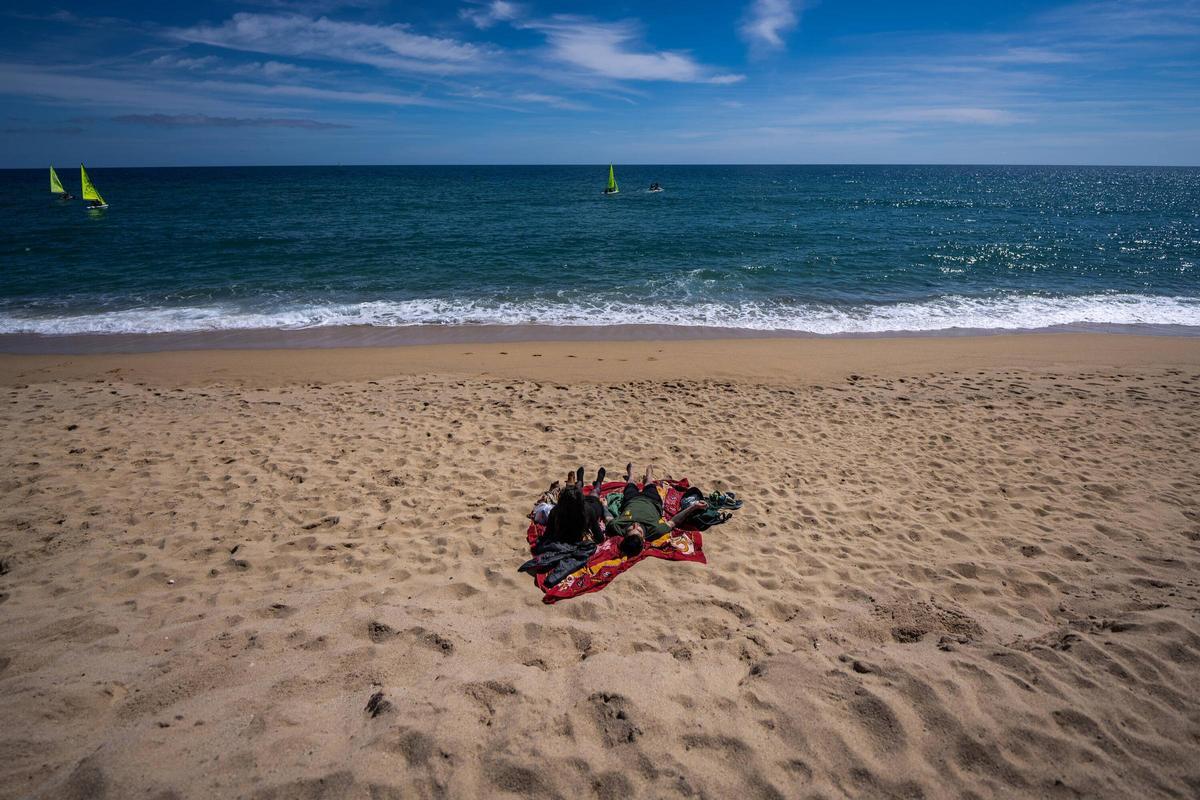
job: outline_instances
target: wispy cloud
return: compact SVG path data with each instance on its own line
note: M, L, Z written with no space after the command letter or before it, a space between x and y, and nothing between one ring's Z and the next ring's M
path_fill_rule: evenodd
M290 63L270 60L263 62L251 62L229 66L223 70L227 74L233 75L254 77L272 81L285 80L298 80L316 77L330 77L320 71Z
M995 53L987 53L977 56L978 60L987 63L1021 65L1054 64L1063 64L1080 60L1079 55L1061 50L1045 47L1012 46Z
M231 104L223 100L215 100L168 81L137 81L96 74L81 75L61 72L43 67L22 64L0 63L0 94L12 97L23 97L53 104L67 104L75 108L144 109L194 111L202 105L204 110L218 113L235 111Z
M218 117L194 114L169 115L165 114L132 114L116 116L112 119L117 122L155 127L216 127L231 128L256 127L289 128L311 130L345 129L352 126L307 119L273 118L246 118Z
M1200 36L1200 2L1193 0L1102 0L1098 2L1083 2L1065 6L1044 13L1037 19L1043 28L1048 27L1075 39L1096 39L1108 41L1126 41L1136 39L1194 39Z
M595 75L621 80L656 81L725 84L739 82L745 76L720 72L695 60L689 53L682 51L645 51L637 48L640 37L640 27L632 21L604 22L573 16L556 16L549 19L529 22L522 26L539 31L546 36L549 47L549 57Z
M292 79L296 80L318 77L332 78L336 76L292 63L271 60L263 62L256 61L230 64L215 56L193 57L182 57L171 53L156 58L151 62L151 66L168 69L257 78L274 81Z
M797 26L802 8L802 0L755 0L748 9L740 29L743 38L750 43L752 49L759 52L778 50L785 47L783 35Z
M3 129L1 133L12 135L26 134L29 135L76 135L84 133L83 127L73 126L46 126L12 127Z
M317 14L328 13L342 9L365 9L379 7L387 4L387 0L242 0L244 4L282 10L296 13L309 14Z
M546 105L565 110L589 110L589 106L569 100L564 97L536 92L519 92L514 95L514 99L521 102Z
M275 106L285 99L330 101L340 103L399 107L444 105L444 102L421 95L372 90L336 89L307 85L260 83L243 80L215 80L209 79L182 81L142 78L77 75L24 65L0 63L0 95L22 96L95 108L151 109L156 112L174 111L196 113L201 110L221 115L247 111L246 104L235 97L252 97Z
M913 106L885 109L867 116L880 121L919 122L988 125L1012 124L1021 120L1021 116L1007 109L969 106L939 105L941 106Z
M268 98L287 97L340 102L403 107L416 106L432 107L445 105L444 102L421 95L379 91L364 91L345 89L334 89L305 85L271 84L231 81L200 81L188 85L194 87L220 93L250 94Z
M520 91L512 92L489 89L479 86L460 87L451 93L455 97L468 99L490 107L508 109L518 111L528 111L527 105L546 106L558 109L576 111L592 110L590 106L559 95L533 91Z
M173 35L182 41L251 52L363 64L385 69L409 72L440 74L456 74L480 70L487 53L478 46L445 38L432 37L413 33L406 24L376 25L335 20L326 17L312 18L297 14L272 15L241 12L219 26L198 26L172 31Z
M521 5L503 0L493 0L482 5L469 7L461 9L459 13L460 18L469 21L478 29L485 30L492 27L501 22L509 22L517 19L525 12Z
M182 57L172 54L166 54L156 58L151 62L152 66L163 68L199 71L210 68L220 63L220 59L215 56L193 57Z

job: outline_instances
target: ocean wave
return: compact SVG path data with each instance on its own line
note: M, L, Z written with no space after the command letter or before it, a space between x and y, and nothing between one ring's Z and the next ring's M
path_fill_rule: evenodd
M1107 294L1071 297L1016 295L986 298L948 296L922 302L841 306L763 302L663 304L636 304L615 301L589 303L537 300L520 303L478 300L454 301L441 299L293 305L270 310L249 310L232 306L142 307L93 313L40 315L17 309L0 310L0 333L50 335L189 332L266 329L298 329L343 326L395 327L421 325L532 325L555 326L637 325L684 326L833 335L943 331L957 329L1022 330L1074 325L1139 325L1200 327L1200 298Z

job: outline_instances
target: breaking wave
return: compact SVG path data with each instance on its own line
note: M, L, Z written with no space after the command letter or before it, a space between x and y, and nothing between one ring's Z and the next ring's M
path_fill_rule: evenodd
M680 326L835 335L947 331L957 329L992 330L1024 330L1076 325L1200 326L1200 298L1113 294L1068 297L1013 295L984 298L947 296L927 301L839 306L775 302L640 304L617 301L584 303L541 300L522 302L428 299L327 304L296 304L261 310L221 304L182 307L150 306L84 313L39 313L25 309L0 309L0 333L54 335L164 333L267 329L289 330L340 326L491 325L589 326L602 325L643 325Z

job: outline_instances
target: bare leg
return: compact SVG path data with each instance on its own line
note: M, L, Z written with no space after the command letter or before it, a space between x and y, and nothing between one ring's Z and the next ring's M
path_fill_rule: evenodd
M648 464L643 478L643 484L649 484L654 482L654 464Z

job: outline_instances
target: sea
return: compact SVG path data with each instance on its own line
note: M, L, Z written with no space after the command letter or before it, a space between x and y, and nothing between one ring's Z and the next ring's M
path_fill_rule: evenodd
M405 166L170 168L88 168L110 208L89 212L80 200L62 202L50 195L47 170L0 170L0 350L72 340L169 334L243 333L352 330L455 331L537 330L543 338L603 326L647 327L658 335L735 334L839 336L939 334L1043 330L1101 330L1192 335L1200 333L1200 168L1012 166L615 166L620 194L603 196L608 164L590 166ZM59 169L67 188L78 193L78 172Z

